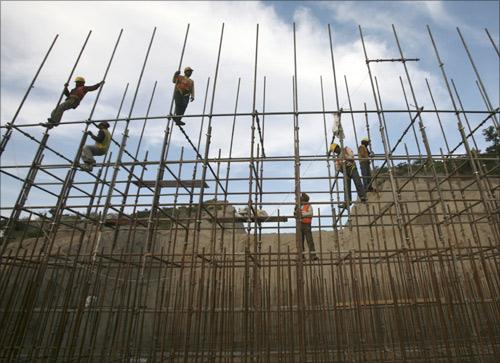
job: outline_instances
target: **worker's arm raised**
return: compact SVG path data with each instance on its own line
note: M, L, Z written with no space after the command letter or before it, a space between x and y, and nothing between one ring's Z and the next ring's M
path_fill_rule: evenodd
M98 89L99 87L105 83L104 79L103 81L100 82L96 84L91 86L87 86L85 87L87 91L93 91Z

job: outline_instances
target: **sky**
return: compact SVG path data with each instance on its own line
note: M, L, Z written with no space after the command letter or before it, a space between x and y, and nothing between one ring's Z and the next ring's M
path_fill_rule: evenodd
M346 80L354 110L375 109L374 100L357 26L361 26L369 59L400 58L391 24L395 27L405 57L420 59L407 65L418 104L426 109L434 109L426 84L427 78L438 108L451 109L451 101L439 69L426 26L430 26L449 78L454 80L465 109L482 110L486 107L475 83L476 77L456 29L460 28L494 108L499 104L499 59L484 29L488 30L499 47L499 1L406 1L304 2L296 1L208 2L99 2L1 1L1 124L11 121L36 71L56 34L58 39L16 120L16 125L44 122L57 102L88 32L92 32L74 75L84 75L90 85L102 79L121 28L123 32L92 119L115 118L127 83L129 87L120 116L142 117L146 113L155 82L157 86L151 103L150 116L165 116L169 111L172 92L171 74L178 68L187 25L189 29L182 67L192 66L197 98L189 106L186 113L202 114L208 79L207 113L213 107L213 113L234 113L238 80L241 79L238 112L251 112L253 103L256 37L258 27L256 109L262 111L265 79L265 109L270 112L293 111L292 79L294 72L293 23L296 30L297 90L299 111L322 111L321 78L325 110L337 111L328 29L330 23L340 108L349 109ZM412 98L402 63L371 63L372 72L377 79L384 109L406 109L400 80L401 75L407 95ZM293 155L293 116L265 116L264 146L267 156ZM130 152L142 160L148 150L150 159L159 159L166 119L147 121L143 142L138 146L143 120L131 122L127 145ZM324 121L322 115L301 115L299 119L301 155L320 155L325 153ZM48 145L73 160L82 136L82 125L62 125L51 130ZM31 164L38 145L15 131L1 159L2 166ZM233 117L213 117L209 156L228 156ZM232 157L249 156L251 117L242 116L237 119ZM342 115L347 144L355 149L356 141L367 135L364 115ZM425 114L423 119L432 153L446 152L444 139L435 114ZM384 116L390 141L394 144L408 124L410 115L389 113ZM20 182L1 174L1 207L12 207L19 193ZM167 160L179 160L182 146L185 159L194 159L194 153L179 130L175 128ZM77 109L66 112L63 122L88 119L96 97L96 92L88 94ZM441 119L450 149L460 141L455 119L452 115L442 115ZM265 197L266 201L277 204L268 208L269 214L290 213L291 207L278 204L294 201L293 194ZM293 163L267 163L264 168L264 176L293 176ZM368 117L374 153L383 153L378 119L373 113ZM324 162L302 162L301 175L309 177L328 175ZM55 205L56 198L32 190L27 205ZM410 154L419 154L414 134L409 132L395 153L402 155L406 144ZM201 118L186 118L186 130L192 140L198 140ZM231 164L230 177L248 178L248 163ZM293 190L293 182L264 182L265 191ZM328 190L328 181L303 181L303 191ZM137 89L141 68L155 26L156 31L142 81ZM66 161L47 151L43 163L61 164ZM248 191L248 181L230 183L230 191ZM224 30L215 90L214 79L223 23ZM40 126L24 129L40 140L43 130ZM114 139L121 141L124 123L117 123ZM471 115L468 120L472 128L482 120L482 115ZM192 164L183 168L182 177L189 180L192 175ZM155 179L156 166L145 171L145 179ZM311 194L313 201L328 201L326 194ZM75 181L92 181L88 174L79 172ZM331 136L332 116L326 115L328 140ZM233 196L232 203L246 203L248 196ZM28 170L7 169L22 179ZM39 172L37 182L51 181L50 176ZM54 168L53 173L64 179L67 170ZM200 149L205 151L206 119ZM74 192L73 202L87 203ZM228 165L220 164L220 174L225 175ZM477 146L484 149L486 143L479 137ZM326 214L330 208L326 205L317 205ZM416 129L419 146L423 149L421 136ZM49 186L57 195L60 187ZM172 202L172 197L164 197L162 202ZM215 191L215 183L210 183L210 192ZM119 179L126 178L125 172L120 172ZM136 88L137 98L131 109ZM7 216L10 211L2 210L1 214ZM140 201L146 204L151 200L144 198Z

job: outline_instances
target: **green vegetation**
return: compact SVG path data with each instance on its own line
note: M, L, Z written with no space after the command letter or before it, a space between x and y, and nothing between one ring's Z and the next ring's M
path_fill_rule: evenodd
M472 150L472 152L480 164L483 171L489 175L500 176L499 159L500 161L500 135L492 125L481 132L485 135L485 140L492 143L485 150L485 152L480 152L480 150ZM469 157L459 156L461 157L451 157L443 161L432 161L432 164L438 174L454 173L454 175L465 176L469 176L473 174L473 169ZM398 176L410 176L421 167L417 175L429 175L431 172L429 160L423 159L413 161L409 163L399 163L393 168L393 173ZM382 167L379 175L388 173L388 167ZM374 174L381 168L375 167ZM422 165L427 163L427 165Z

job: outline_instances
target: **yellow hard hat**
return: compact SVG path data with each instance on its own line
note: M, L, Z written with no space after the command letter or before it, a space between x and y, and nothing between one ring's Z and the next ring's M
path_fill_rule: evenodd
M364 142L370 143L370 139L368 137L364 137L364 139L363 137L361 141Z
M335 150L339 145L335 143L332 143L330 146L330 150L331 152L335 152Z
M194 71L193 70L192 68L188 66L189 67L185 67L184 70L184 72L190 71Z
M75 78L75 82L78 82L85 83L85 81L84 77L80 76L78 76Z

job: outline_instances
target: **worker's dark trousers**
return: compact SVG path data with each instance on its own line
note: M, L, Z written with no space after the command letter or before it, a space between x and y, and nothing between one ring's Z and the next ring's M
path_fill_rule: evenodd
M52 111L50 119L52 120L48 121L52 124L57 125L60 123L62 117L64 112L69 109L75 108L79 105L79 101L78 99L73 97L68 97L65 101L61 103Z
M176 115L182 115L184 114L189 102L189 95L183 95L179 92L176 90L174 93L175 110L174 113ZM173 120L176 122L180 121L183 117L173 117Z
M369 190L369 186L371 181L371 175L370 162L369 160L359 161L360 166L363 183L365 191Z
M307 242L309 251L311 255L315 255L315 250L312 233L311 226L311 224L301 223L301 229L302 245L302 249L303 253L305 250L304 241L306 238Z
M346 181L347 183L346 188L347 194L345 200L351 203L352 199L351 181L353 180L356 188L356 190L360 198L362 199L366 198L366 194L360 177L356 167L352 166L353 167L346 167L347 171Z

